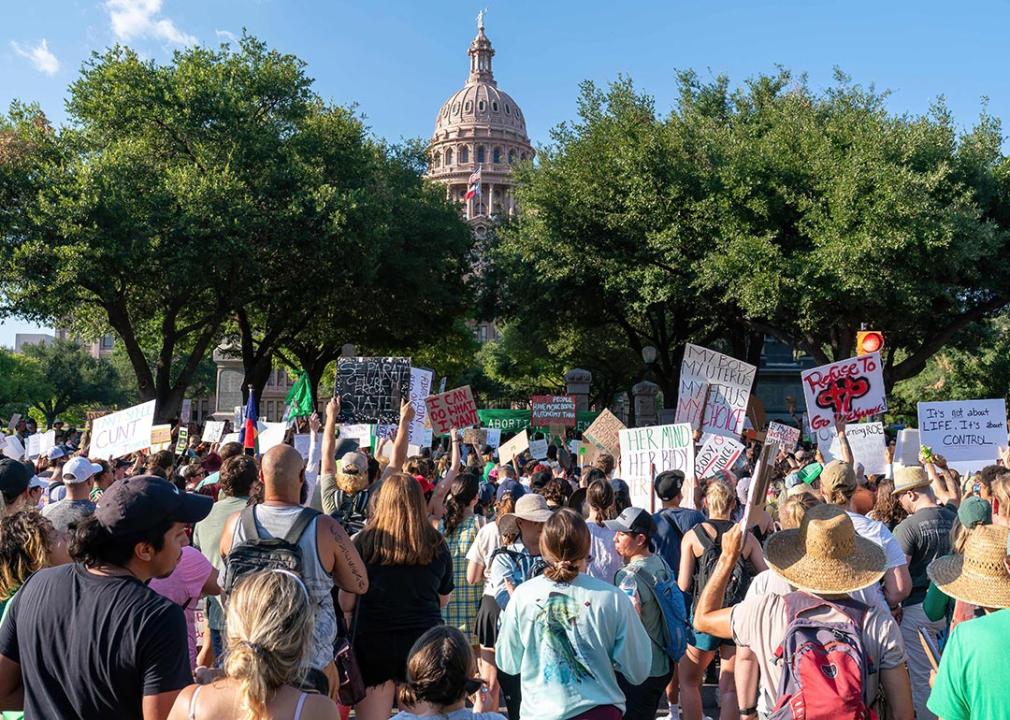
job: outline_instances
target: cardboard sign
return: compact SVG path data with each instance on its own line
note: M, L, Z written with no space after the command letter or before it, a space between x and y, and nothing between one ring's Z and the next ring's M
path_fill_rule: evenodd
M801 380L812 432L816 435L822 430L834 427L834 418L836 414L842 417L846 423L855 423L864 418L884 413L887 409L884 384L879 353L870 353L801 372Z
M469 445L474 445L481 449L487 444L487 430L480 428L465 428L463 435L463 442Z
M267 422L265 428L259 432L258 441L259 451L261 455L265 453L272 448L283 443L287 428L287 423L283 422Z
M748 490L747 500L741 518L742 530L746 531L751 526L757 523L759 510L763 508L767 501L767 492L774 466L774 460L778 454L780 445L773 441L764 444L755 467Z
M530 453L533 459L542 460L547 458L548 442L544 439L537 439L529 442L529 447Z
M584 439L600 450L609 453L617 459L620 455L620 447L619 433L627 427L609 409L605 409L582 434Z
M207 421L204 428L204 432L202 437L202 441L212 443L216 443L220 441L224 433L225 425L225 421Z
M661 506L661 502L655 494L653 488L653 475L669 470L681 469L692 483L685 482L685 498L688 492L693 492L693 481L695 470L695 456L693 440L693 428L687 423L626 429L619 432L620 454L620 477L628 483L632 505L653 512Z
M436 434L443 435L453 428L464 428L468 426L480 424L476 406L469 386L464 386L440 394L428 396L425 401L432 430Z
M869 423L847 424L846 429L846 435L855 463L862 463L865 475L883 474L887 472L886 438L883 423L879 422ZM841 453L837 435L832 431L832 437L829 443L818 445L825 462L841 458Z
M180 423L187 426L190 421L191 417L192 399L183 399L180 414Z
M178 440L175 449L175 454L180 454L184 453L188 445L188 427L179 427L178 436Z
M499 460L503 465L511 462L513 458L521 454L529 448L529 440L527 431L525 429L508 441L500 445L499 450Z
M3 447L3 455L15 460L21 460L25 453L25 449L22 443L17 437L16 435L10 435L5 437L5 441Z
M1007 447L1007 424L1006 404L1004 399L988 399L938 402L920 402L917 406L920 443L951 462L960 463L973 461L994 462L999 457L997 447Z
M293 435L293 446L299 453L306 462L308 461L311 447L311 434L307 433Z
M752 386L757 368L736 358L695 345L687 343L685 347L675 419L678 423L686 422L706 433L735 438L739 437L743 431ZM704 403L703 414L700 401L703 397Z
M111 411L106 409L98 409L98 410L85 411L85 418L87 422L92 422L98 418L107 415L111 413Z
M241 406L235 406L233 413L233 417L232 424L233 429L242 428L244 421L244 408Z
M790 452L795 450L800 440L801 432L799 428L795 428L784 424L773 421L769 423L765 438L765 442L775 442L780 448Z
M912 428L906 428L899 431L896 441L895 451L893 461L905 466L910 466L919 465L920 438L918 429Z
M576 401L574 395L541 395L531 397L531 423L535 426L553 425L555 424L567 427L576 427Z
M697 478L706 478L721 470L730 469L745 450L744 445L732 438L715 435L710 435L698 452L695 462L695 474Z
M90 456L99 459L109 459L123 456L149 447L151 443L151 433L155 408L155 400L148 402L98 418L94 421L91 439Z
M410 359L401 357L339 357L338 361L335 390L334 394L340 398L341 408L339 419L340 423L398 423L402 399L409 397L410 381Z
M410 373L410 401L413 407L415 415L409 426L409 443L423 447L430 447L432 440L432 432L428 421L425 400L430 394L434 375L433 371L421 368L412 367Z
M496 450L501 445L501 430L497 428L485 428L486 436L486 444Z
M172 441L170 424L152 425L150 447L151 452L157 452L166 449L170 446Z

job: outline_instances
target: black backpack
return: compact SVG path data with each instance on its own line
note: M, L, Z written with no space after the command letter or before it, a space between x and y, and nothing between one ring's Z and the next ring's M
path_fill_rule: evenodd
M301 551L298 545L301 536L315 517L322 513L310 508L303 508L287 534L283 538L272 537L264 538L259 536L255 520L255 506L244 509L241 513L239 521L242 525L245 540L232 548L227 556L222 588L226 597L230 595L238 581L247 574L264 570L287 570L301 577L303 568Z
M712 525L716 531L715 539L710 538L702 525L698 525L693 529L703 548L703 552L697 563L694 579L693 599L696 607L704 588L714 572L722 551L721 538L733 523L707 521L706 523ZM744 599L752 577L745 566L742 555L737 560L725 591L722 607L731 607Z

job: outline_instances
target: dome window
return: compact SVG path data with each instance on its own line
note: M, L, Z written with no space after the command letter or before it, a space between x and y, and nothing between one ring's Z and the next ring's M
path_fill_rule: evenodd
M472 102L470 101L466 101L465 106L465 112L469 113L472 109Z
M484 112L486 108L486 103L484 100L480 100L478 104L478 108L480 112Z
M468 147L464 146L459 149L459 163L469 163L469 154Z
M511 165L515 163L515 161L516 155L514 150L510 150L508 154L508 163Z
M505 106L505 110L506 114L511 114L510 105L506 103Z
M493 151L493 163L497 164L502 162L502 151L500 147L496 147Z
M437 152L433 156L433 164L435 168L441 167L441 153Z
M497 101L493 101L492 104L492 109L495 113L499 111L499 109Z
M525 152L521 154L520 159L523 163L524 162L527 160L527 156Z
M458 102L454 104L453 109L453 113L454 115L458 115L460 110L460 105Z
M485 147L481 145L477 147L476 155L478 163L484 163L486 160L486 156Z
M453 153L451 149L447 149L445 155L445 165L448 166L452 164L453 160Z

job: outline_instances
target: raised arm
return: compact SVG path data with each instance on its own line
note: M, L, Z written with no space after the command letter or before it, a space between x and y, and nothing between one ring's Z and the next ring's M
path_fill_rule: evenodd
M336 450L336 431L337 421L340 411L340 398L335 396L330 399L326 407L326 415L322 441L321 455L321 475L330 474L335 474L336 470L335 454Z
M408 398L401 404L400 413L400 419L392 449L390 462L383 474L382 479L394 473L402 471L403 466L406 461L409 441L409 426L415 415L413 406Z
M450 432L452 449L451 458L451 463L444 477L439 481L434 490L428 505L430 515L438 521L445 515L445 499L453 482L458 475L461 468L460 449L460 441L457 431L454 427Z
M854 457L851 450L849 443L846 436L846 423L844 417L836 414L835 417L835 423L836 435L839 443L840 455L840 459L851 466L855 465Z

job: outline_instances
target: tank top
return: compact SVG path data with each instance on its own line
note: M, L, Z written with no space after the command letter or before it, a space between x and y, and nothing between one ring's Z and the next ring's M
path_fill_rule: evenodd
M201 685L196 687L192 696L189 708L188 720L197 720L196 706L198 697L204 686ZM307 698L307 693L302 692L299 696L293 717L293 720L300 720L302 713L304 704Z
M306 586L315 612L315 623L309 660L310 667L321 670L332 662L334 654L334 643L337 631L336 615L331 592L334 585L332 577L322 566L317 547L317 517L310 522L298 542L302 558L302 579ZM255 506L256 527L260 538L283 537L292 526L302 510L302 506L274 506L261 504ZM236 523L232 541L232 548L247 539L244 535L241 523Z

